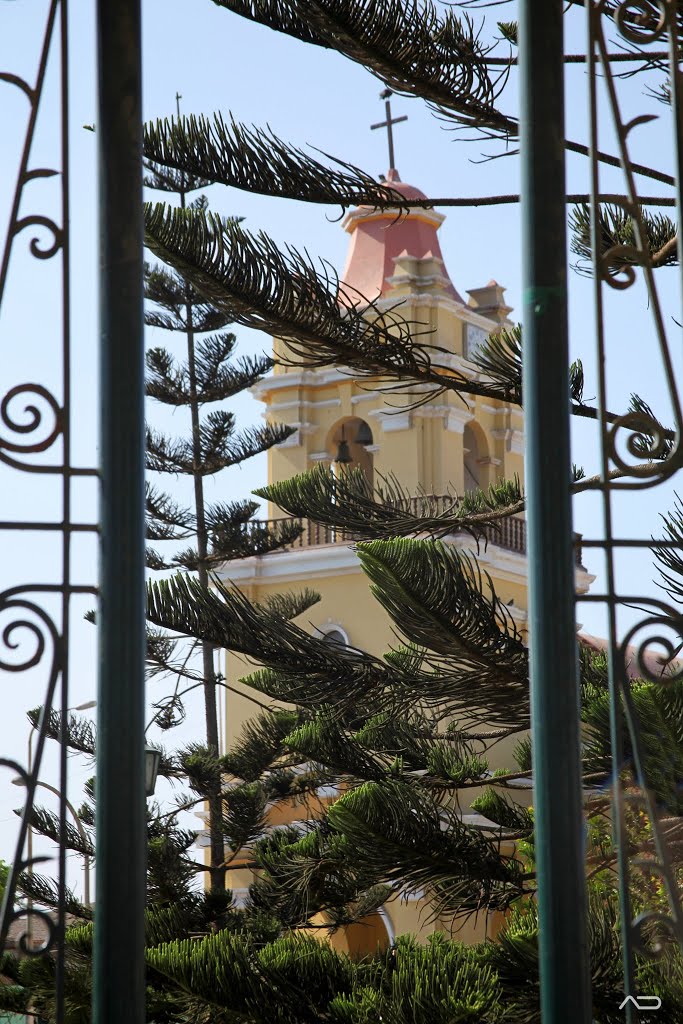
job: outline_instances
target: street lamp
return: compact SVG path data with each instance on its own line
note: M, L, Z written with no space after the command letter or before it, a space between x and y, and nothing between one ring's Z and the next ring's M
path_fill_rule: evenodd
M150 746L145 746L145 793L146 797L150 797L154 795L156 783L161 757L161 751Z

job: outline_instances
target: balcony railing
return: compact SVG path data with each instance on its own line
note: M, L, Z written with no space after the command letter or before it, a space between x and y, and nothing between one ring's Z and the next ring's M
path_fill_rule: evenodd
M350 543L364 539L360 534L335 527L318 523L303 517L282 517L274 519L252 520L248 525L248 530L255 532L264 528L275 528L285 521L298 523L302 529L302 533L288 548L305 548L340 543ZM523 555L527 554L527 527L526 520L511 516L499 521L497 525L484 527L482 531L483 542ZM453 499L447 495L429 496L429 515L439 515L452 507ZM582 568L582 535L574 533L575 565ZM424 498L413 498L410 503L412 512L417 515L427 514Z

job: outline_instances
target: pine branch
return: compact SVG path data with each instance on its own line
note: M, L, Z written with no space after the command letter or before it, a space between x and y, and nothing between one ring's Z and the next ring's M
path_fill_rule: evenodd
M404 320L393 310L381 310L366 299L353 298L328 267L321 277L308 258L289 248L283 253L263 232L254 239L236 225L227 227L198 211L179 211L159 206L146 209L148 244L163 258L181 269L217 305L225 304L234 320L277 336L292 353L280 361L311 368L342 364L360 378L388 381L387 391L417 393L413 406L425 403L449 390L461 396L474 395L522 404L520 328L494 332L471 363L478 373L464 373L450 366L450 353L441 347L417 342L422 330ZM572 374L572 413L597 420L597 409L582 402L582 375ZM607 413L607 421L614 422L617 414ZM447 357L434 362L436 356Z
M212 181L267 195L315 203L340 205L344 209L355 204L400 211L438 206L473 206L515 203L520 201L520 195L462 197L408 198L383 182L378 182L361 169L326 153L321 153L333 165L320 163L304 151L281 140L268 128L248 127L238 122L230 114L230 125L219 112L213 118L189 116L180 120L158 120L145 126L145 149L158 155L168 167L200 169L210 173ZM648 196L640 198L643 205L676 205L673 197ZM568 194L567 203L586 203L590 198L585 194ZM507 67L515 63L516 59L501 58L500 64ZM603 202L613 201L618 196L607 194L600 197ZM612 59L634 59L630 54L619 54ZM487 65L496 62L487 56Z
M213 474L227 467L241 462L283 441L295 431L292 427L267 425L246 430L234 437L235 415L225 410L218 410L208 413L200 426L200 463L196 466L191 439L172 439L161 433L148 428L146 440L146 464L148 469L158 472L191 475L197 472L204 476Z
M165 404L176 406L189 404L191 400L186 368L179 366L167 350L162 348L152 348L146 352L146 362L148 373L145 383L145 394Z
M218 520L211 530L211 543L212 547L208 560L208 566L216 566L222 562L237 558L244 558L263 555L292 545L302 534L303 526L296 521L288 520L265 524L251 522L243 523L226 518Z
M192 328L198 333L220 330L231 322L231 316L202 298L193 288L191 283L173 271L161 266L151 267L145 266L145 298L160 307L162 311L148 309L145 314L145 323L149 326L185 333L190 326L186 321L186 306L188 299L192 308Z
M234 347L235 335L224 333L203 339L197 343L195 367L196 379L195 394L191 393L187 364L177 364L168 351L162 348L154 348L147 351L146 361L149 374L146 381L146 395L174 407L191 405L195 400L200 405L229 398L251 386L273 367L274 361L268 357L243 357L233 366L224 365Z
M476 538L482 536L483 527L492 524L510 510L517 512L523 499L518 481L500 481L486 492L480 490L462 495L431 496L423 493L411 497L394 476L384 477L373 487L359 468L336 475L327 467L319 466L312 470L289 479L256 489L255 494L272 502L291 515L312 520L342 531L342 535L357 540L365 540L425 534L438 538L466 531Z
M230 789L223 801L224 811L222 821L222 827L226 842L233 852L239 851L248 846L264 833L266 826L266 795L263 788L258 781L242 783Z
M268 128L248 127L238 122L230 114L229 122L219 112L211 118L191 116L149 123L145 127L144 152L168 167L188 169L195 173L201 173L213 181L252 192L315 203L338 204L344 208L361 204L374 207L407 209L408 205L426 205L424 200L407 202L400 192L374 179L356 166L323 153L335 166L324 165L302 150L285 143Z
M429 795L402 781L392 780L379 783L367 782L337 801L328 809L327 820L331 828L342 835L364 865L381 879L410 891L424 889L429 897L434 917L444 913L466 916L479 909L504 910L524 893L521 865L512 858L502 857L495 841L463 824L457 815L441 807Z
M95 850L92 841L88 838L84 839L78 830L67 819L63 835L60 826L59 815L41 807L33 806L30 816L30 824L34 831L45 837L50 839L59 846L61 842L66 848L83 856L94 857Z
M486 53L469 18L458 18L450 9L442 14L427 0L419 5L405 5L396 0L382 0L381 4L368 0L288 0L215 0L219 5L254 21L312 44L332 48L364 66L395 92L420 96L441 114L460 123L507 137L516 134L516 122L496 109L495 102L506 79L491 80L485 60Z
M18 881L18 889L26 897L31 899L33 903L56 909L60 906L59 889L57 882L53 879L36 873L30 874L23 872ZM81 903L70 888L66 887L64 895L64 907L65 913L81 920L93 920L93 910Z
M234 349L236 340L234 334L225 332L201 339L196 343L195 363L197 398L200 405L209 402L227 399L250 387L273 368L274 362L272 358L264 355L256 357L242 357L232 366L226 364Z
M497 597L490 577L482 572L472 557L438 541L397 539L392 541L375 541L359 545L358 554L364 571L370 579L372 592L391 617L402 635L419 648L425 649L425 665L432 669L417 674L422 690L421 699L436 703L445 703L451 714L466 713L474 707L486 710L489 723L497 725L516 725L528 719L528 653L506 608ZM395 686L409 687L415 683L407 676L396 681Z
M533 817L527 809L511 801L491 787L487 787L481 796L472 801L472 809L502 827L531 834L534 825Z
M62 738L62 715L57 711L51 708L47 714L43 729L47 738L66 743L69 749L91 756L95 754L95 728L92 722L86 717L70 713L67 719L63 739ZM38 707L29 711L27 717L35 729L39 726L42 708Z
M274 765L284 753L284 738L301 722L301 714L296 711L275 709L271 712L262 713L246 721L237 740L221 761L224 770L248 782L255 781L268 769Z
M642 265L646 258L653 268L677 265L679 261L677 228L672 219L662 214L654 214L639 206L639 220L642 226L645 254L641 253L638 246L633 217L622 206L600 205L600 256L605 262L605 269L613 276L624 273L627 268ZM590 206L584 204L573 208L570 214L569 226L573 234L570 250L584 262L578 263L578 269L586 273L591 273L592 257Z
M664 538L670 542L672 546L667 548L657 548L654 552L660 579L660 585L673 601L679 604L683 603L683 559L680 554L683 549L683 503L676 493L672 511L660 515L663 525Z
M310 927L321 913L348 916L353 912L349 904L355 904L366 896L368 891L377 885L377 878L360 860L350 855L352 851L343 836L333 835L325 823L308 821L304 827L284 829L278 834L272 834L255 844L254 851L255 862L261 871L258 882L250 888L250 899L255 907L264 909L269 906L289 928ZM332 925L326 924L328 931Z
M360 780L379 780L386 776L392 760L390 756L371 752L331 714L320 713L299 725L283 739L286 747L307 759L323 764L334 772L349 775Z
M305 588L297 592L281 592L268 595L260 602L261 606L269 612L285 619L294 619L320 601L320 594L309 588Z
M151 571L167 571L170 567L170 563L166 561L159 551L147 544L145 551L145 567ZM163 539L171 539L169 538L160 538Z
M159 540L171 539L175 540L185 538L195 527L195 516L188 508L181 506L165 492L161 491L152 484L147 483L145 491L146 535L148 539Z
M523 406L522 375L522 338L521 325L508 330L497 331L489 336L476 354L469 360L479 371L485 383L483 389L471 388L472 393L483 394ZM571 409L572 414L584 418L598 420L599 410L584 401L584 375L581 360L576 360L569 368ZM628 412L649 413L653 421L653 435L657 426L661 429L663 442L675 440L675 432L662 426L649 408L638 396L632 396ZM609 424L621 420L623 415L606 410L605 419ZM644 442L641 450L645 453L646 448Z
M293 676L293 685L289 699L306 707L324 702L338 703L342 692L345 699L356 702L372 687L386 689L392 677L381 661L351 648L336 647L306 632L266 607L252 604L235 588L229 588L214 577L212 590L207 592L193 579L179 575L171 579L152 583L148 587L148 618L156 624L246 655L268 667Z
M143 152L147 158L143 160L143 166L148 173L143 176L143 184L147 187L176 194L186 193L207 187L212 184L211 180L194 175L181 168L177 170L163 162L157 163L147 156L146 147L143 147Z

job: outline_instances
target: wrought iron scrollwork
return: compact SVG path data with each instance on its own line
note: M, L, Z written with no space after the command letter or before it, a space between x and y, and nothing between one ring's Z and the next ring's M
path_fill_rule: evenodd
M0 468L5 473L49 474L59 480L60 499L54 508L43 509L41 521L9 520L0 524L0 530L25 531L27 551L35 531L47 531L55 540L53 563L61 564L61 582L19 582L0 594L0 677L24 674L27 686L32 686L38 673L45 683L34 702L42 701L43 711L34 733L27 766L9 757L0 759L3 781L11 778L24 788L25 801L19 815L19 828L0 915L0 951L5 950L8 940L26 955L55 957L56 1023L63 1023L66 836L66 747L61 743L59 762L59 828L61 840L56 859L57 907L43 907L20 898L22 874L30 874L37 863L55 858L32 856L31 825L51 711L68 712L69 673L68 639L72 599L77 595L95 592L92 586L72 583L70 542L73 531L96 531L96 523L75 523L73 516L74 501L71 491L74 478L97 475L93 468L73 466L71 452L71 349L70 326L68 89L67 0L50 0L42 30L42 44L34 83L9 70L0 71L0 88L14 88L28 100L28 118L0 264L0 306L11 278L11 256L19 237L24 238L31 256L40 261L54 260L61 277L61 330L58 379L39 382L13 381L0 399ZM52 166L30 166L46 81L48 62L57 61L61 118L59 139ZM37 210L23 211L34 192L30 186L37 181L58 176L61 186L60 215Z
M620 550L666 546L668 542L641 537L615 536L611 502L612 492L653 487L671 478L683 465L683 417L668 339L630 153L630 134L653 118L650 114L623 122L604 31L605 14L610 16L624 40L641 48L668 38L672 91L682 94L677 48L677 3L672 0L625 0L618 2L591 0L586 5L588 28L588 71L591 113L592 186L591 217L599 378L601 473L596 488L602 492L604 540L583 539L585 546L604 550L607 581L604 594L579 595L579 599L606 603L610 628L608 652L611 708L613 825L618 865L624 953L625 996L635 994L634 956L662 956L666 939L683 944L683 909L670 849L671 829L649 786L644 766L642 730L629 676L635 674L652 685L669 686L683 678L683 613L669 604L644 596L618 593L614 560ZM647 411L631 412L609 423L607 418L603 287L620 290L629 289L640 276L645 282L652 321L652 359L657 358L668 391L673 419L672 429L667 430ZM602 82L619 147L625 197L617 202L632 224L635 244L604 248L600 232L600 177L597 92ZM652 907L634 917L629 892L630 872L640 869L657 877L667 898L668 911ZM645 814L651 835L647 855L629 859L626 810L634 801ZM621 606L639 609L642 617L620 637L617 614ZM631 1004L625 1007L627 1023L634 1018ZM630 782L625 783L627 745ZM683 167L683 153L678 153L676 166ZM642 458L646 443L647 462Z

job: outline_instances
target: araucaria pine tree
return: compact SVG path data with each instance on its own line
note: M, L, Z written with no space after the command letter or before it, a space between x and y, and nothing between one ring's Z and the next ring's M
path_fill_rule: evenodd
M268 356L233 358L237 337L227 329L233 317L202 296L180 272L158 265L145 268L145 294L149 304L145 320L150 327L174 333L185 350L179 358L163 347L148 348L146 396L168 408L185 410L187 417L185 437L171 438L150 426L147 432L147 467L152 473L187 477L193 484L189 505L183 505L152 483L147 486L147 538L153 542L176 542L171 556L148 547L147 562L149 569L163 571L177 566L195 572L201 589L207 589L210 567L224 561L275 549L297 537L297 526L284 523L281 531L246 529L259 504L252 501L208 503L205 499L205 481L286 439L292 431L289 427L264 426L237 432L229 400L258 381L274 364ZM156 722L170 726L182 712L183 700L189 688L203 687L206 753L216 758L219 750L214 652L210 644L197 639L197 658L166 638L151 634L148 661L151 673L176 678L174 697L161 700ZM175 194L182 210L187 208L187 197L211 183L205 178L147 163L146 186ZM218 782L208 794L211 887L218 892L224 887L225 872L220 792ZM209 203L203 194L188 205L190 210L206 212ZM191 546L178 550L178 543L190 541Z

